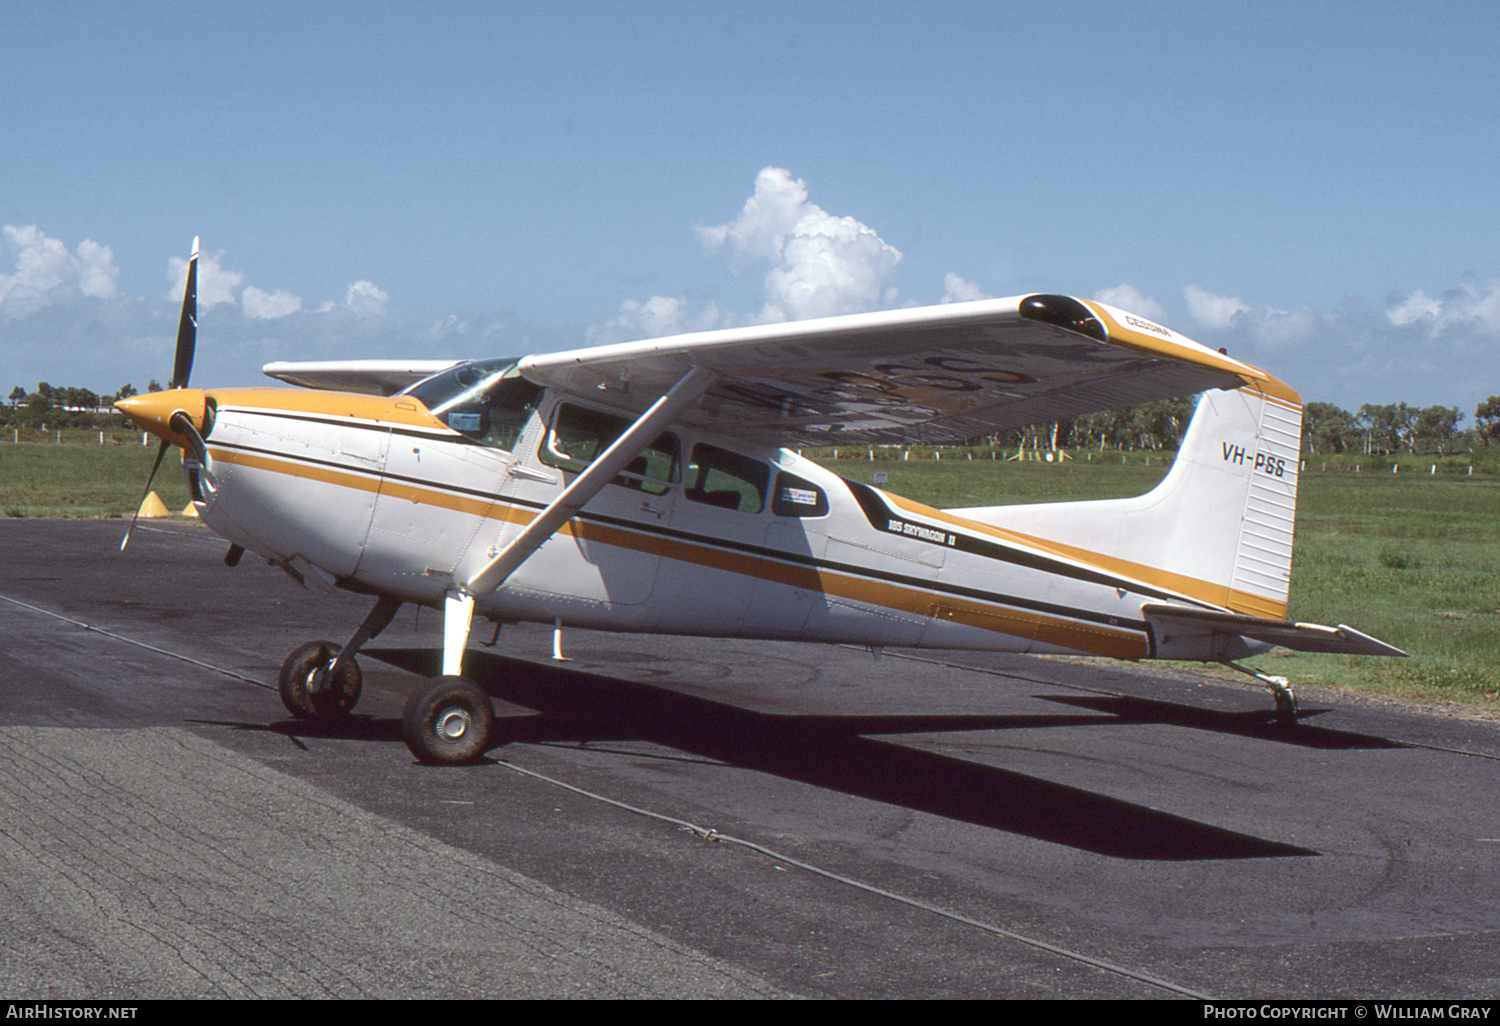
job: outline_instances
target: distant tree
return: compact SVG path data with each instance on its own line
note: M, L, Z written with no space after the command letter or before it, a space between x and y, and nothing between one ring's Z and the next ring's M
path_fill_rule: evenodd
M64 405L73 410L93 412L99 406L100 402L97 394L86 388L68 387L61 390L64 398Z
M120 388L115 394L114 401L118 401L138 395L136 388L132 384L127 383Z
M27 394L24 388L18 385L14 387L9 397L10 402L12 406L18 405L26 398Z
M1303 429L1303 446L1308 454L1326 453L1343 453L1358 445L1364 433L1354 415L1331 403L1314 402L1308 404L1304 410Z
M1476 410L1475 417L1478 433L1486 446L1492 440L1500 440L1500 396L1492 396L1480 403Z
M1151 402L1133 408L1130 427L1139 448L1157 450L1167 448L1176 449L1194 410L1190 399L1170 399Z
M38 391L28 396L22 414L22 419L24 423L35 426L43 422L50 417L55 409L55 405L49 397Z
M1364 404L1359 411L1358 420L1369 436L1368 451L1391 454L1414 445L1414 427L1420 411L1401 402L1387 405Z
M160 392L164 390L162 385L156 379L151 379L148 385L148 393Z
M1458 433L1458 424L1465 416L1456 408L1446 408L1437 405L1421 409L1413 425L1411 449L1414 453L1419 445L1426 451L1436 450L1440 454L1446 454L1451 448Z

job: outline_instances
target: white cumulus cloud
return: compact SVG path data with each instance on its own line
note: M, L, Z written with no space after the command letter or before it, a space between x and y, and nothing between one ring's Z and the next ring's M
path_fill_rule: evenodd
M734 274L770 265L764 276L764 304L753 316L734 316L711 302L696 311L681 297L655 295L645 301L625 300L615 316L588 331L590 341L597 344L707 330L736 323L788 321L866 311L895 305L895 275L903 254L880 238L876 231L853 217L835 217L809 201L806 183L777 167L767 167L757 175L753 192L735 219L721 224L697 226L696 232L708 251L720 254Z
M1200 324L1215 329L1229 328L1237 315L1251 312L1251 307L1238 297L1223 296L1211 292L1195 284L1184 285L1182 291L1190 315Z
M975 282L964 278L954 272L948 272L944 278L945 292L940 302L944 304L971 301L992 298Z
M300 311L302 307L302 301L300 297L280 289L274 293L268 293L253 286L248 286L242 291L241 300L243 312L247 317L268 320L281 318Z
M1326 336L1330 322L1329 315L1311 309L1289 310L1249 303L1237 296L1224 296L1209 291L1195 284L1187 284L1181 289L1190 316L1197 326L1191 332L1199 341L1212 347L1227 346L1233 355L1254 357L1255 350L1267 355Z
M1493 332L1500 331L1500 277L1488 279L1481 288L1465 283L1446 291L1437 299L1427 297L1423 291L1418 290L1400 304L1388 310L1386 315L1391 324L1398 326L1425 324L1433 336L1456 329L1478 329Z
M1403 326L1426 319L1435 321L1442 315L1443 307L1442 302L1428 298L1423 291L1419 290L1402 303L1387 312L1387 317L1393 325Z
M70 253L63 242L48 236L35 225L20 227L6 225L2 231L9 248L15 252L15 274L0 274L0 306L8 316L25 316L60 301L77 296L95 299L109 299L116 295L119 272L109 247L86 239L75 254Z
M221 263L224 255L222 251L216 255L200 254L197 281L197 308L201 312L221 304L237 305L236 293L244 280L244 273L224 269ZM173 256L169 261L167 275L172 284L165 297L180 303L186 281L189 260Z
M360 317L371 318L384 318L387 313L389 301L388 294L367 280L359 280L350 285L345 298L345 306Z
M772 264L764 279L765 303L757 319L761 321L795 320L869 310L893 304L895 298L894 279L903 254L880 238L875 230L851 217L835 217L809 201L806 183L782 169L768 166L757 175L754 191L735 220L714 226L699 226L699 236L711 250L726 250L732 268L764 261Z
M678 297L654 296L645 301L626 300L621 305L619 313L604 323L589 330L588 336L591 343L598 344L668 336L690 332L709 330L721 326L722 316L719 307L711 302L696 314L689 310L685 301Z
M1163 306L1153 298L1144 295L1137 289L1127 283L1094 293L1095 300L1158 323L1165 323L1168 318L1167 312Z

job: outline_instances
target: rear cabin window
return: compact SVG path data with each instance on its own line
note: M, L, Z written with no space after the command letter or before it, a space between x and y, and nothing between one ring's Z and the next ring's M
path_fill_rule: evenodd
M770 473L768 464L704 443L694 445L685 480L684 494L689 500L730 510L757 513L763 509Z
M778 472L773 496L772 509L775 515L785 517L821 517L829 512L828 500L822 489L808 481L786 472Z
M573 473L581 472L626 431L630 422L623 417L568 403L558 406L538 456L543 463ZM680 476L680 445L675 434L663 433L621 471L613 483L655 495L664 495Z

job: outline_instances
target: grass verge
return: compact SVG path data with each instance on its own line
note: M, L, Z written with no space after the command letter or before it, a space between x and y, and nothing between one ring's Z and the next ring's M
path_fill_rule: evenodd
M143 446L139 432L104 432L105 443L99 444L99 431L64 431L61 444L54 441L15 442L0 439L0 515L11 517L71 517L94 518L132 515L138 506L157 451L156 445ZM189 497L180 467L180 451L174 448L165 457L152 486L169 510L178 511L188 505Z

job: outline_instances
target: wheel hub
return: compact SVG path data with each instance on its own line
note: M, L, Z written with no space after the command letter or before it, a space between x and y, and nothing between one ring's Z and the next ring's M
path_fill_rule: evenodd
M448 741L456 741L462 738L468 731L470 724L470 718L467 712L461 709L451 709L440 712L436 724L436 729L439 736Z

